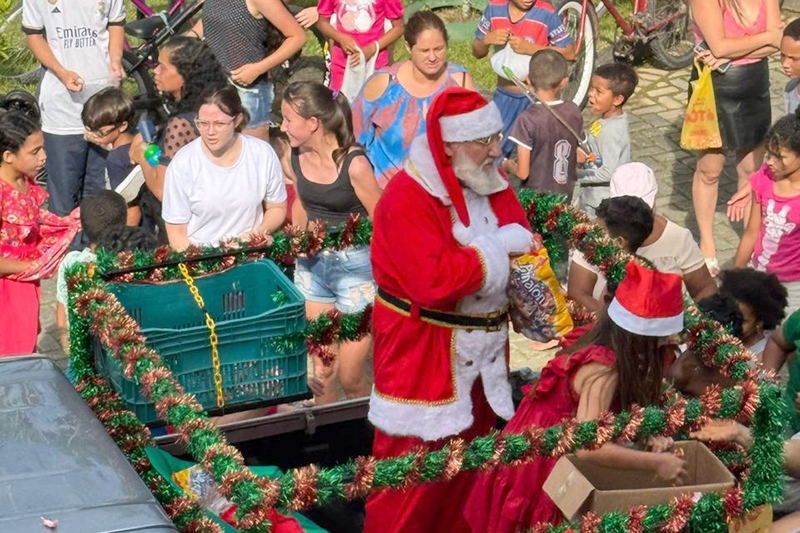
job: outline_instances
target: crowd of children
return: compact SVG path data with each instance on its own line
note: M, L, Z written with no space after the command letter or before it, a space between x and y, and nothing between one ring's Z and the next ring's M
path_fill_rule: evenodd
M0 105L0 355L34 352L39 331L40 280L57 273L57 324L65 336L69 296L64 272L73 264L95 261L98 246L112 251L153 249L168 240L175 250L276 229L286 220L305 230L321 223L335 229L355 215L370 218L382 192L404 159L410 143L405 131L384 145L402 153L384 154L379 170L369 158L375 139L364 149L357 141L381 114L375 107L396 105L401 98L425 108L444 87L474 84L462 67L446 63L447 30L434 14L417 13L404 25L401 1L323 0L318 10L320 32L332 42L329 87L313 81L290 84L281 96L282 127L266 142L247 135L248 119L257 116L254 128L264 127L264 102L272 100L272 87L260 62L230 56L220 65L199 38L204 32L219 45L218 26L228 16L170 41L159 59L157 83L175 106L167 124L160 129L161 161L147 162L132 97L115 85L121 76L121 0L107 2L100 17L73 14L77 23L91 24L98 36L90 50L73 50L58 40L45 40L49 22L26 0L24 21L31 48L47 70L42 86L54 89L35 104ZM499 164L515 187L562 194L596 221L627 250L653 263L656 271L631 263L620 287L608 289L601 273L575 252L566 281L569 296L599 317L595 326L564 340L560 354L548 363L537 386L525 399L504 431L558 423L565 417L591 420L605 410L657 402L665 377L687 395L701 395L707 386L727 382L692 354L671 345L667 339L681 330L684 291L774 369L779 370L800 339L800 19L787 25L781 45L782 66L791 80L785 90L786 112L765 135L766 159L739 198L752 197L749 218L734 260L735 269L721 272L716 281L691 233L656 212L657 182L652 170L635 160L625 107L639 83L633 67L616 63L598 66L591 79L588 107L595 120L586 129L580 107L563 97L575 46L554 7L545 1L490 0L476 31L471 52L480 59L490 53L498 81L494 100L502 116L503 132L486 138L485 146L499 144ZM540 459L522 468L504 468L484 474L472 493L466 517L475 532L515 531L542 521L559 521L559 514L541 488L555 461ZM311 318L334 309L348 313L363 309L376 298L368 247L298 258L294 278ZM337 377L348 398L368 395L369 338L338 346L335 366L314 362L319 404L336 401ZM592 453L594 460L610 465L645 468L667 482L685 477L685 462L652 442L641 452L609 444ZM349 99L339 91L347 70L375 57L378 70L390 63L389 50L404 32L413 58L407 71L391 65L371 79L353 103L359 118L354 128ZM118 191L139 165L144 183L140 193L123 197ZM435 87L423 97L411 94L401 84L421 75ZM790 362L789 394L792 405L800 396L800 361ZM208 78L189 80L184 62L208 69ZM264 0L260 13L294 31ZM424 110L408 131L424 133ZM47 193L34 178L47 166ZM235 206L247 213L228 229ZM242 180L219 191L220 177ZM311 24L317 16L304 12L298 21ZM733 200L732 212L741 214L742 200ZM392 121L405 127L409 117L394 116ZM528 92L510 78L524 78ZM256 84L269 95L253 95ZM237 88L224 85L227 75ZM371 99L375 83L382 89Z

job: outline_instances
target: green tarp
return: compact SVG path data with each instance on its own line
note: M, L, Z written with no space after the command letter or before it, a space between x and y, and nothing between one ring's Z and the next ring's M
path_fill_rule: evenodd
M146 451L149 459L154 468L170 483L177 489L182 490L172 479L172 474L194 466L194 463L178 459L166 452L157 448L149 447ZM317 525L310 520L299 513L294 513L288 516L290 516L296 519L306 533L329 533ZM257 467L250 467L251 471L259 477L267 477L274 478L279 476L283 473L278 467L270 466L261 466ZM207 512L206 515L220 525L224 533L238 533L238 531L223 521L211 512Z

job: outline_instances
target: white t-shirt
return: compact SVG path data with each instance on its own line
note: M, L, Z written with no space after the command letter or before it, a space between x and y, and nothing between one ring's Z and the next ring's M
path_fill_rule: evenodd
M166 171L163 199L162 217L165 222L172 224L188 224L188 237L192 243L216 245L225 238L236 237L259 226L263 219L264 211L263 202L278 204L286 201L287 197L281 164L275 152L267 142L245 135L239 135L242 140L241 153L236 163L229 167L220 167L211 162L203 152L202 138L196 139L179 150L173 158Z
M79 74L84 81L84 89L76 93L69 92L52 71L46 71L40 88L39 103L42 114L43 132L63 135L82 134L84 129L80 116L83 105L89 97L105 87L119 84L109 78L109 25L123 25L125 20L123 0L23 0L23 31L28 34L44 34L53 54L63 67Z
M702 253L693 238L689 230L667 220L663 233L656 241L649 245L640 247L636 253L640 256L651 261L656 269L661 272L678 274L684 276L702 267L705 263ZM605 290L607 284L605 278L596 267L590 264L580 252L576 251L571 256L571 261L578 265L587 269L596 274L598 278L593 291L593 297L598 300Z

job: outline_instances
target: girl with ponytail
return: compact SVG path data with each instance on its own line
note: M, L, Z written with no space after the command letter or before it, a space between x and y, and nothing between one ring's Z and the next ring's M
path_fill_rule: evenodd
M290 177L294 183L298 199L292 207L292 223L304 229L317 224L327 225L328 232L338 231L352 216L371 217L380 194L372 167L363 150L355 141L350 108L345 96L316 82L295 82L285 89L281 106L283 119L281 129L288 137L291 147ZM307 314L312 318L335 309L346 313L360 311L373 301L375 293L368 246L337 251L325 250L313 257L297 259L295 283L305 298ZM337 373L344 391L349 398L366 396L370 390L366 366L371 337L357 342L350 342L330 347L337 355L332 365L326 367L319 358L314 358L315 374L324 386L324 394L316 396L317 404L336 402L336 379Z

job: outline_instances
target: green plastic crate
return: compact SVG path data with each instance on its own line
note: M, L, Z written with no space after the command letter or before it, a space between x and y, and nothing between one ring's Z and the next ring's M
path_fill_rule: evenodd
M304 331L306 326L304 299L295 287L272 261L264 260L240 265L222 273L195 279L195 283L209 312L216 322L226 410L240 404L257 402L265 405L285 402L309 396L307 385L307 348L304 341L295 342L276 351L273 340L288 333ZM150 285L130 283L111 284L109 288L139 325L148 345L158 351L164 361L187 392L193 393L204 408L213 409L217 407L208 330L205 324L205 318L184 282L176 282L162 285ZM140 394L138 384L124 376L122 365L94 339L95 360L99 372L107 377L129 407L145 424L158 421L154 406ZM273 296L280 290L285 296L279 299Z

